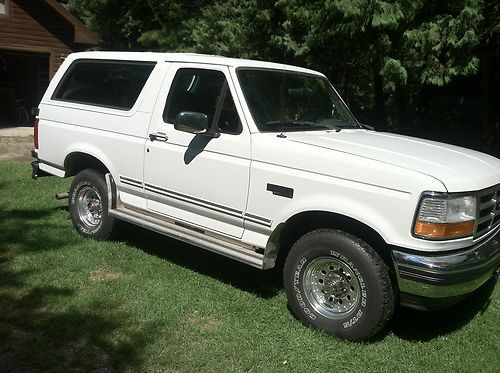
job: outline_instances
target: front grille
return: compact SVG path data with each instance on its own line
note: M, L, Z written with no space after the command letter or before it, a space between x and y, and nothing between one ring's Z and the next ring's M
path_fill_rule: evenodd
M480 237L493 229L500 224L500 185L480 191L477 195L478 207L478 217L475 230L474 238Z

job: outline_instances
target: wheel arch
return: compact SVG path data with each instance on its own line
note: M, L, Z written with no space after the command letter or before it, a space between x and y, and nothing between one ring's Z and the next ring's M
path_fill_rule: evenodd
M79 151L73 151L67 155L64 161L65 177L74 176L84 169L94 169L101 172L101 173L105 174L110 172L109 168L105 164L105 163L95 156L85 152Z
M338 229L351 234L361 239L370 245L381 257L388 266L392 269L390 248L380 233L368 225L360 221L342 214L327 211L315 210L313 211L306 211L295 214L282 223L274 230L269 240L272 245L277 248L276 259L276 265L282 267L289 251L295 242L305 234L314 230L323 228Z

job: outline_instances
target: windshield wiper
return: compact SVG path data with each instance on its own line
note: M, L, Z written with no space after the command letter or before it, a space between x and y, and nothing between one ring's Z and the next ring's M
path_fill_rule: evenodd
M362 123L358 122L359 125L363 128L371 131L375 131L375 128L369 125Z
M303 127L318 129L330 129L329 126L326 126L319 123L306 121L271 121L263 124L262 126L266 126L269 130L284 131L288 130L295 129Z

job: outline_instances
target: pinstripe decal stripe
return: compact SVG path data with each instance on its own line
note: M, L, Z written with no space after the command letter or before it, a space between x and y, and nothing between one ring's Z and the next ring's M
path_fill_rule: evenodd
M249 213L245 213L241 210L236 209L187 195L147 183L142 183L141 181L128 177L120 176L121 183L142 189L144 185L145 190L167 197L208 209L238 218L244 219L250 222L268 227L271 227L272 220Z

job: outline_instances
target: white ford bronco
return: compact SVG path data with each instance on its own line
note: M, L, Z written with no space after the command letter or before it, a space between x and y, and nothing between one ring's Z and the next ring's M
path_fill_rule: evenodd
M500 160L472 150L373 130L357 121L323 74L303 68L272 63L190 54L106 52L88 52L69 55L52 80L37 110L33 175L75 176L69 192L69 213L79 234L99 240L109 238L117 220L129 222L235 259L261 269L283 266L284 287L291 310L303 323L348 340L364 340L381 330L392 315L396 302L422 310L447 306L471 293L496 274L500 261Z

